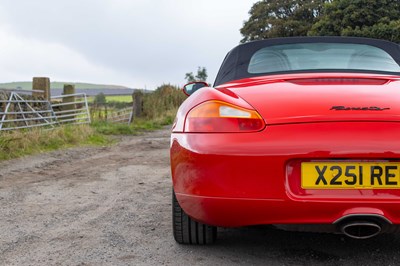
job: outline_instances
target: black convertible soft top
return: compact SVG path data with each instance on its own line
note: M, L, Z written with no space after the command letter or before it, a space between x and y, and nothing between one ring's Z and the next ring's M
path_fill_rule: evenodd
M296 70L267 73L250 73L248 71L251 58L255 53L261 49L271 46L290 44L323 43L330 43L359 44L374 46L383 50L390 55L397 64L400 65L400 45L389 41L375 39L356 37L299 37L277 38L251 42L239 45L230 51L225 58L222 64L215 81L214 86L220 85L224 83L245 78L267 75L284 73L315 72L331 72L334 70ZM392 72L373 70L357 70L357 72L391 74L400 75L400 72ZM346 70L340 69L341 72L354 72L354 70Z

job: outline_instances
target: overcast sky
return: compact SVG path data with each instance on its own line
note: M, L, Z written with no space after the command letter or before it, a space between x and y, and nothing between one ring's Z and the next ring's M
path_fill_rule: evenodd
M80 0L38 0L32 1L10 0L0 0L0 82L25 81L31 80L33 76L47 76L53 81L85 82L123 85L128 87L153 89L165 82L183 86L185 73L196 72L198 66L206 66L209 76L209 83L213 81L221 63L227 52L239 43L242 37L239 30L247 19L250 8L258 0Z

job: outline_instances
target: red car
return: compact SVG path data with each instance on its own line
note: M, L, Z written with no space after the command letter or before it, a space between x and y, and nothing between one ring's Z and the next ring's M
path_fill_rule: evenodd
M206 83L197 82L186 85L183 90L191 96L180 106L172 131L170 152L173 186L173 231L176 242L186 244L208 244L216 241L217 227L234 227L269 224L287 230L342 233L350 237L361 239L372 237L380 233L394 232L400 228L400 45L386 41L362 38L338 37L298 37L263 40L240 45L230 51L223 62L213 87L208 87Z

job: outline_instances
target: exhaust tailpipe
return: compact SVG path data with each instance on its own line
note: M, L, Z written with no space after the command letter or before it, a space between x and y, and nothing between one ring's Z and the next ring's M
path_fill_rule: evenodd
M358 239L367 239L375 236L379 234L382 230L381 226L373 222L367 222L369 221L363 222L360 221L356 222L352 222L344 224L341 228L342 233L351 238Z

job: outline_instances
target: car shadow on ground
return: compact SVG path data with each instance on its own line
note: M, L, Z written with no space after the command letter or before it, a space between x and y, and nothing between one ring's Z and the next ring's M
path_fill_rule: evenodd
M400 265L400 260L399 250L400 246L400 236L395 234L383 234L367 240L361 240L351 239L343 235L336 234L293 232L285 231L266 226L220 229L218 239L215 245L199 249L206 249L207 256L223 256L232 263L252 265L351 265Z

